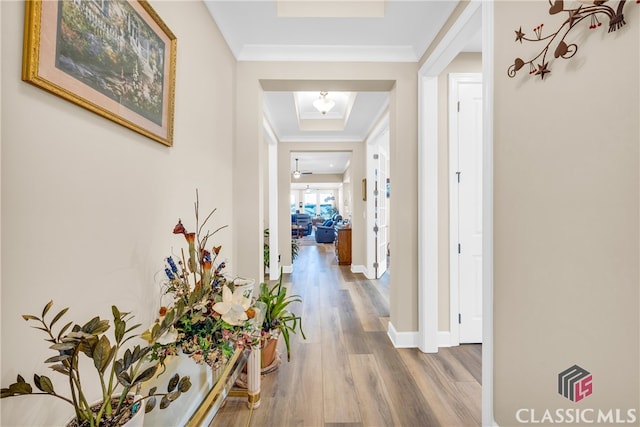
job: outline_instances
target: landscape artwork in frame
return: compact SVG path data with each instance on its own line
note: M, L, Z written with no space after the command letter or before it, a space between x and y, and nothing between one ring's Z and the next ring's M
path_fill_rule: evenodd
M362 200L365 201L367 200L367 183L366 178L363 178L362 181Z
M22 79L167 146L173 146L173 132L176 58L176 38L152 8L146 1L108 0L26 0Z

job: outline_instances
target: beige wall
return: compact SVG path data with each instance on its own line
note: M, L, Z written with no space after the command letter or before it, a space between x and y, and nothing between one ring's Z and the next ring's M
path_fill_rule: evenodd
M309 184L312 186L316 183L341 183L343 180L343 174L312 174L310 175L303 175L299 178L295 179L295 183ZM300 148L304 150L304 149L308 149L307 143L301 143ZM324 145L320 144L321 148ZM326 150L323 147L322 150Z
M172 148L164 146L20 80L24 2L1 2L2 20L2 147L1 183L2 221L1 329L2 347L1 385L6 387L21 372L28 380L33 372L47 374L51 370L42 362L52 354L39 331L30 328L20 316L27 313L38 314L46 302L53 298L55 308L72 307L65 318L83 323L96 314L111 320L111 304L132 312L141 323L148 324L155 316L164 257L179 250L184 243L171 233L179 217L188 229L194 229L193 204L197 187L203 212L218 207L212 225L230 224L231 228L219 232L213 240L223 245L223 254L233 269L231 181L232 157L232 108L235 62L202 2L152 1L153 6L178 38L175 128L175 142ZM2 399L1 426L61 424L71 413L70 407L51 397ZM67 388L60 375L52 374L60 391ZM198 389L191 389L192 398L197 399Z
M549 17L547 4L520 1L495 3L494 240L494 356L494 412L499 426L516 425L515 412L520 408L534 408L540 419L545 409L568 408L622 409L625 421L628 409L636 409L635 426L639 424L639 262L640 28L640 5L627 1L626 27L607 35L605 19L603 27L590 33L583 21L567 41L579 41L579 49L572 59L549 60L552 72L543 79L529 76L527 69L511 80L506 69L519 56L527 60L533 51L532 43L514 43L514 30L532 28L544 22L546 32L557 28L560 17ZM593 374L593 394L575 405L557 393L557 374L576 363Z
M406 301L417 301L417 235L406 230L417 230L417 64L405 63L393 64L337 63L239 62L238 66L236 108L237 113L235 149L237 153L243 153L247 162L243 173L234 174L234 191L245 196L234 200L234 210L237 220L246 225L241 229L236 229L238 245L243 247L243 258L239 260L239 273L249 277L257 277L261 268L261 239L258 226L262 223L262 213L247 207L263 205L259 202L263 196L259 182L262 155L259 149L262 136L261 128L262 90L317 90L320 84L327 90L390 90L391 128L390 168L393 172L395 190L391 202L393 213L391 224L391 250L394 255L394 266L390 297L390 311L392 324L400 332L417 331L418 319L417 303L407 306Z
M438 136L438 228L438 251L438 273L439 277L438 294L438 331L449 331L450 327L449 244L449 139L448 129L449 97L449 73L482 73L482 57L480 53L460 53L441 74L438 79Z
M268 195L269 191L269 175L270 171L268 159L268 152L269 146L267 140L263 140L265 157L264 162L264 166L262 172L262 179L261 183L262 187L262 190L265 195ZM269 198L264 196L263 201L263 224L262 229L269 228Z

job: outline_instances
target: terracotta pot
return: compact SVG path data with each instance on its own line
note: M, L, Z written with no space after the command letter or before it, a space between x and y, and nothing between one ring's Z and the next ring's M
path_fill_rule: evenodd
M263 369L269 366L274 362L276 355L276 351L277 347L278 339L279 338L275 337L262 342L261 349L261 368Z
M273 364L276 357L277 351L276 353L277 348L278 338L276 337L272 337L270 338L261 340L261 371ZM243 369L243 373L247 373L247 365L245 365Z

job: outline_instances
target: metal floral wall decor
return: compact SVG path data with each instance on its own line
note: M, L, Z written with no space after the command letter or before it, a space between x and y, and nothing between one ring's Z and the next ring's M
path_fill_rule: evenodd
M575 42L567 44L565 40L568 34L581 23L586 20L589 24L588 29L593 30L602 27L604 21L608 20L608 33L614 32L626 25L623 12L627 0L619 0L615 8L605 4L608 0L590 1L579 1L575 6L567 7L564 0L547 0L550 6L549 15L566 14L567 17L556 31L548 34L545 31L544 23L539 25L532 29L534 36L528 37L521 27L515 31L516 36L515 41L520 43L527 42L539 42L544 44L538 54L527 61L517 57L508 69L508 76L513 78L525 65L529 65L529 74L537 76L544 80L544 75L550 73L549 62L550 51L554 46L553 53L554 58L561 58L568 59L574 56L579 48ZM636 4L640 4L640 0L636 0Z

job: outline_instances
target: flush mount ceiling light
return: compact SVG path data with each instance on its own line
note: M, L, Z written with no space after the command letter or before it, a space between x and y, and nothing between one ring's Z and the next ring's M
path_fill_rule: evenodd
M302 173L299 171L298 166L298 158L296 158L296 167L292 175L294 179L298 179L301 177Z
M313 105L320 113L324 115L332 109L335 105L335 101L331 98L327 98L328 92L322 91L320 94L319 98L314 101Z

